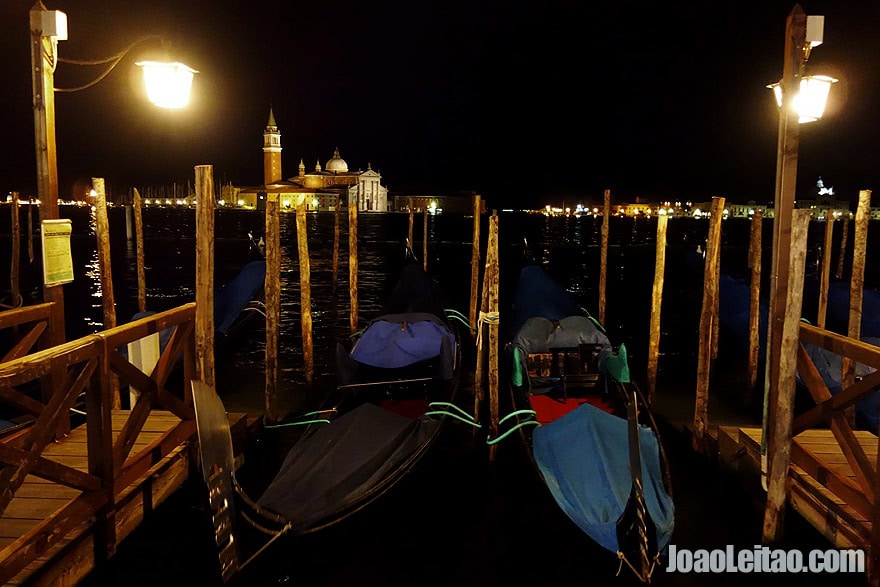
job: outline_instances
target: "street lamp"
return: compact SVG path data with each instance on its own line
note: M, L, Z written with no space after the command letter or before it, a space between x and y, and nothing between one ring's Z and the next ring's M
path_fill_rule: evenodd
M830 90L832 84L838 82L835 78L825 75L802 76L798 93L792 99L792 107L798 114L798 123L804 123L816 121L822 117ZM783 96L782 87L779 82L766 86L773 90L778 107L782 108Z
M153 37L143 37L116 55L106 60L87 62L61 59L58 55L57 42L68 38L66 13L47 10L41 0L37 0L29 15L32 73L32 81L38 196L40 203L40 221L59 218L57 158L55 128L55 91L76 91L90 87L103 79L135 45ZM186 104L194 70L180 64L175 64L174 74L156 75L155 68L144 66L145 81L149 84L147 91L150 100L160 106L178 108ZM86 85L65 90L54 88L54 73L59 61L82 65L110 64L107 70L95 80ZM63 291L60 285L44 286L43 293L44 301L56 301L53 319L54 327L50 326L50 343L54 345L64 342L63 305ZM186 93L186 99L179 94L170 99L166 90L158 90L151 84L163 78L177 80L177 91Z
M802 288L802 284L789 284L790 277L803 271L791 271L795 263L803 263L803 259L791 256L800 123L816 120L821 117L830 86L835 80L826 76L805 76L805 67L812 48L823 43L824 16L807 16L797 4L787 18L782 81L771 86L780 105L777 150L776 183L775 189L769 319L767 326L767 351L765 355L765 382L762 448L767 459L762 465L766 478L768 494L764 519L763 538L765 542L776 540L780 536L786 496L785 487L790 458L787 448L791 440L792 408L796 371L796 357L782 357L783 337L787 340L797 339L801 309L801 297L788 295L791 289ZM818 98L807 93L819 89Z
M766 86L773 90L778 107L783 108L784 93L792 94L786 106L798 114L798 123L812 122L822 117L831 85L839 80L825 75L806 75L805 68L812 49L822 44L824 40L824 16L818 15L806 16L797 4L789 17L789 25L797 21L793 26L788 27L787 33L795 33L797 37L792 44L794 53L790 54L786 44L787 66L789 57L795 59L797 63L792 63L788 78L780 82Z
M191 87L194 75L197 71L179 62L168 63L155 61L142 61L135 64L143 68L144 78L148 99L155 105L163 108L176 109L183 108L188 104Z

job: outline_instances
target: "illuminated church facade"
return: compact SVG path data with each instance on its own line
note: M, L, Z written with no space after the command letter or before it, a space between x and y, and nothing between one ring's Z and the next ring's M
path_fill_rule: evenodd
M366 170L350 171L347 163L340 155L339 148L335 149L333 155L322 168L319 160L312 171L306 172L304 161L300 160L297 176L283 180L281 157L281 134L274 117L274 112L270 109L268 122L263 134L264 185L260 186L235 188L235 193L229 195L230 200L249 207L261 208L267 194L278 194L281 209L294 209L300 200L304 200L309 210L334 210L338 207L356 206L359 211L388 211L388 189L381 184L381 175L368 164Z

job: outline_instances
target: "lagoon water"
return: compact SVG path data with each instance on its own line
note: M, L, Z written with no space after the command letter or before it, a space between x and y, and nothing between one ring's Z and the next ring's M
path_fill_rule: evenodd
M513 442L500 448L498 462L489 464L481 441L453 426L433 455L386 498L340 526L311 537L281 540L254 562L242 579L245 585L589 585L636 584L624 569L616 579L617 558L592 544L558 509ZM733 544L747 548L760 541L760 491L691 452L673 423L692 417L702 279L696 248L704 243L708 222L674 217L669 222L658 384L658 413L672 468L677 519L673 542L681 547L712 548ZM156 511L152 519L121 545L119 555L85 582L90 585L219 584L205 500L198 483L192 482ZM502 213L499 223L502 310L515 282L525 240L533 256L591 312L597 312L601 219ZM644 378L655 248L656 220L613 218L608 261L607 329L613 342L626 343L636 380ZM316 379L332 381L334 344L348 334L347 232L345 215L340 215L339 272L335 285L332 278L333 213L308 215ZM144 211L148 309L163 310L194 299L195 219L194 210L149 208ZM362 324L376 314L403 258L408 216L404 214L363 214L359 216L359 305ZM102 312L93 224L88 208L61 208L73 221L74 283L65 286L68 339L100 330ZM472 218L442 214L428 218L428 266L447 295L448 306L466 314L469 297ZM280 343L282 388L293 406L304 396L295 216L281 215L282 330ZM258 319L218 365L218 390L229 410L256 413L262 410L264 331ZM249 232L257 241L264 232L264 215L255 211L217 210L215 225L215 285L230 279L251 254ZM760 407L745 401L744 356L723 334L712 394L719 398L709 415L760 422ZM126 242L123 209L110 209L115 296L119 323L137 312L134 246ZM729 219L723 227L722 271L746 278L749 221ZM734 575L711 576L668 574L660 570L654 582L663 585L780 583L779 577ZM786 546L801 548L830 546L792 511L787 517ZM798 585L862 585L860 576L800 575ZM26 296L37 296L38 278L23 245L23 289ZM772 222L764 221L764 268L769 266ZM422 255L422 218L417 214L414 230L416 256ZM807 275L816 276L820 251L810 246ZM9 243L8 214L0 219L0 242ZM822 225L811 228L811 243L821 241ZM0 274L8 275L8 254L0 262ZM485 243L488 222L483 217L481 234ZM840 229L835 233L835 267ZM867 271L867 287L877 274Z

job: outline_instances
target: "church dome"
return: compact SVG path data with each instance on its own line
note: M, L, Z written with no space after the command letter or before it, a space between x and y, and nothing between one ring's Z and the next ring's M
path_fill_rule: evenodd
M325 166L325 170L332 172L348 172L348 168L347 164L344 159L340 157L338 148L334 150L333 157L329 160L327 162Z

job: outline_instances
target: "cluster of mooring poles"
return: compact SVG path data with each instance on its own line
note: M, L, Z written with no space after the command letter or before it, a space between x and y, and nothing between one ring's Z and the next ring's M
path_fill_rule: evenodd
M764 386L764 448L767 459L766 482L768 491L763 537L765 543L779 539L786 496L785 481L791 458L794 387L798 371L804 274L810 211L794 209L796 160L791 160L790 150L780 148L773 228L770 306ZM483 281L480 289L480 222L483 204L477 195L473 203L473 231L469 317L476 346L474 419L479 424L481 404L488 398L489 436L497 437L499 412L499 284L498 215L493 212L489 218ZM195 376L215 386L213 303L214 287L214 186L212 165L195 166L196 210ZM711 365L718 354L719 314L720 240L725 198L712 197L704 271L692 448L705 452L710 421L708 409ZM278 339L280 324L280 261L279 194L268 192L266 202L266 372L265 405L267 417L274 422L282 416L278 379ZM759 322L763 213L757 209L751 219L748 265L750 272L748 375L750 394L758 386ZM871 190L861 190L855 220L847 338L859 341ZM306 203L302 196L295 206L301 294L300 305L306 385L311 385L314 377L309 258ZM649 403L656 391L668 216L657 216L656 251L646 375ZM106 195L102 178L92 178L104 329L117 325L112 280ZM348 205L350 326L352 334L358 330L358 291L357 206ZM825 328L830 280L834 218L829 214L825 219L816 325ZM599 322L605 324L607 265L612 193L605 189L600 255ZM142 208L139 192L135 188L133 202L137 256L138 310L146 310ZM12 193L13 262L11 267L12 305L20 303L19 268L20 246L19 193ZM797 31L805 15L794 11L787 26L794 30L787 42L784 81L793 77L800 56ZM50 321L50 341L63 342L63 296L58 285L44 288L44 297L61 315ZM797 140L797 115L784 112L780 117L780 146ZM872 569L880 568L880 508L875 507L876 520L871 552ZM855 386L855 357L843 355L842 382L844 389ZM340 222L338 205L334 217L333 262L334 287L338 273ZM841 279L848 238L848 217L844 214L836 276ZM48 200L40 206L40 219L58 218L57 201ZM428 210L423 211L423 264L427 268ZM846 440L852 429L841 426L837 414L832 421L832 431ZM112 375L112 407L120 408L118 377ZM33 260L31 205L28 209L28 252ZM409 206L408 245L413 245L414 212ZM864 455L846 454L861 463L859 471L871 470ZM874 474L874 490L871 499L880 494L880 475ZM820 403L830 399L822 394L814 398ZM490 459L495 459L495 445L490 446Z
M196 222L196 314L195 327L197 372L199 377L212 387L215 383L214 346L214 194L213 165L195 166ZM279 193L267 192L265 217L265 253L267 269L264 287L266 311L266 372L265 405L267 417L274 422L282 417L283 405L278 377L278 342L280 327L280 268L281 262ZM296 205L297 248L299 257L301 322L304 366L306 385L312 385L314 376L314 356L312 328L310 266L307 233L307 209L305 199L301 196ZM92 178L96 223L96 232L104 327L113 328L117 322L112 277L107 205L103 178ZM349 219L349 271L350 327L352 334L358 330L358 290L357 207L349 205L348 209ZM146 311L146 299L142 202L139 190L133 189L133 204L137 263L138 307L140 312ZM18 263L20 235L16 192L13 203L13 263L11 274L13 297L20 296ZM476 300L475 277L478 273L480 200L478 195L475 200L475 241L472 264L471 316L474 323ZM333 275L334 287L338 276L340 228L338 206L334 214ZM428 220L426 209L423 216L423 267L427 270ZM113 408L121 407L117 380L113 394ZM412 244L413 216L410 212L409 239Z

